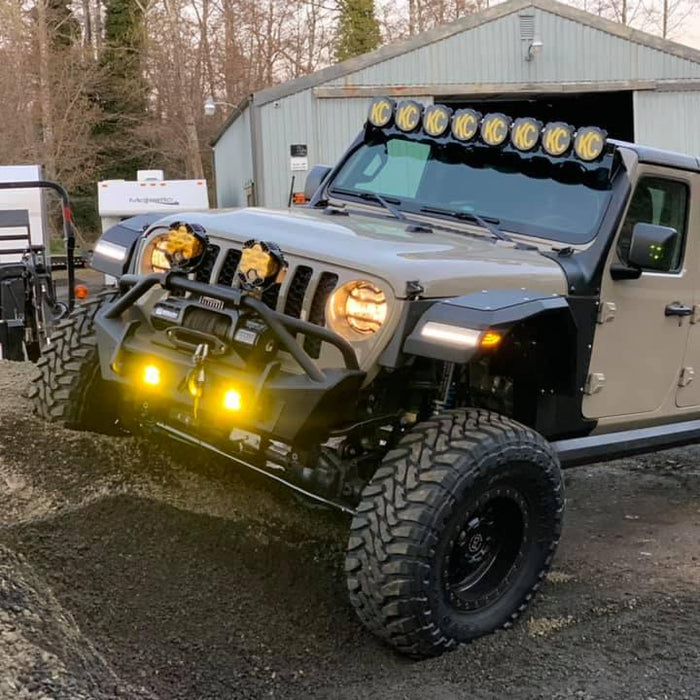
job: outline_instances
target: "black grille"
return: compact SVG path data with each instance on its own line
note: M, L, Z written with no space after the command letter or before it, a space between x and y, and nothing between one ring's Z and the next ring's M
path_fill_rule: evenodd
M293 277L290 283L284 309L285 314L296 318L300 318L304 299L312 274L312 268L300 264L296 269Z
M271 309L275 310L277 305L280 289L280 284L273 284L272 286L262 292L262 301Z
M328 272L323 272L321 275L313 297L309 313L309 322L319 326L325 325L325 312L326 304L330 295L337 285L338 279L338 275ZM322 342L318 339L307 336L304 341L304 349L312 358L317 359L320 355Z
M210 280L213 268L219 254L220 250L219 246L210 244L205 252L203 261L198 268L195 275L195 279L199 282L204 283L208 283Z
M219 274L218 283L227 286L231 286L233 282L242 254L240 250L234 249L230 249L226 254L221 270Z

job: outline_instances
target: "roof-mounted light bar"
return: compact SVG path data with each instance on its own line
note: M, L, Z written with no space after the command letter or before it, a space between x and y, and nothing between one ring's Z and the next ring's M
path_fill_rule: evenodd
M484 115L473 109L461 109L455 110L443 105L430 105L425 107L414 100L404 100L397 103L385 96L373 100L370 106L368 120L376 128L387 128L393 125L404 133L416 132L421 128L426 135L435 138L450 136L458 142L467 143L478 141L493 147L499 147L509 143L520 152L531 152L539 148L552 157L563 157L572 153L582 161L591 162L600 158L606 150L607 132L599 127L589 126L576 129L572 126L563 122L551 122L544 125L539 120L529 117L521 117L514 120L501 113L491 113Z

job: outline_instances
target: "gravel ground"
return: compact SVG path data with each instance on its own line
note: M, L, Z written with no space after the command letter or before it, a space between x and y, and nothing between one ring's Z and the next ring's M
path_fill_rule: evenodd
M413 663L393 653L359 627L346 601L342 571L347 519L330 511L305 509L283 489L173 445L74 433L34 420L24 395L32 366L0 362L0 699L9 698L291 698L515 698L641 699L700 698L700 447L575 469L567 474L567 514L564 537L553 571L536 602L519 625L435 660Z

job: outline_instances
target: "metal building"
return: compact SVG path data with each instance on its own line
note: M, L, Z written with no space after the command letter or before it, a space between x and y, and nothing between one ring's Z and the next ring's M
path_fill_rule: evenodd
M333 164L358 132L365 119L371 96L411 97L427 104L434 101L455 106L474 106L483 111L501 111L512 116L530 115L545 120L564 120L576 126L592 124L606 127L611 137L700 155L700 51L617 24L552 0L510 0L495 7L284 84L254 93L233 112L213 142L218 206L240 206L250 203L268 206L286 206L293 177L295 191L302 190L307 168L314 164Z

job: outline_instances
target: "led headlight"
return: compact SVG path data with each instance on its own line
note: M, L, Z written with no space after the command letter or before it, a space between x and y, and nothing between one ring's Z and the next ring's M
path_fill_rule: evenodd
M387 316L388 306L385 293L374 284L368 281L353 281L342 286L331 296L327 315L330 327L336 332L351 339L359 339L359 337L372 335L380 329Z
M188 272L195 270L203 260L207 246L207 239L203 229L200 225L174 222L167 232L158 235L151 239L144 250L141 266L141 272L145 274L152 272L163 272L173 269Z

